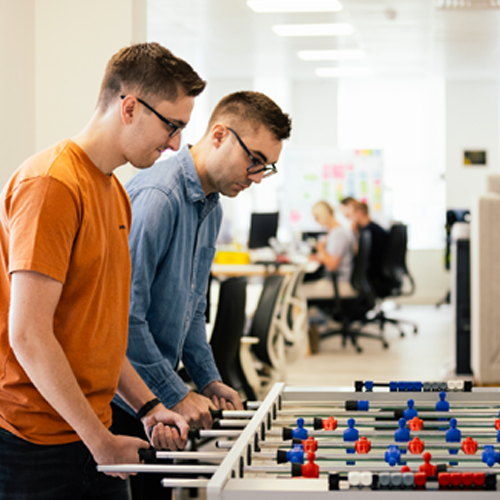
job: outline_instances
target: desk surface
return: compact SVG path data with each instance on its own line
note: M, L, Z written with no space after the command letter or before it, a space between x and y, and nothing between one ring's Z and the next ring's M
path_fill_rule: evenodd
M274 264L246 264L242 265L236 264L218 264L214 263L212 266L211 271L214 276L263 276L276 272L282 274L293 274L301 264L288 263ZM306 265L306 271L309 272L313 271L315 266L316 268L318 263L312 262L308 262ZM309 269L310 266L313 269Z

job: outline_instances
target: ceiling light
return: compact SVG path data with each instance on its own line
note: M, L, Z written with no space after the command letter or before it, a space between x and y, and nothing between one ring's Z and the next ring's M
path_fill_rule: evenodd
M436 8L439 10L472 10L477 9L481 10L498 9L500 8L500 0L436 0Z
M341 68L318 68L315 72L317 76L322 77L328 77L332 78L339 77L353 77L372 76L374 71L370 68Z
M337 12L342 10L342 4L337 0L248 0L247 3L250 8L255 12L260 13L283 12Z
M277 25L273 26L273 31L280 36L327 36L350 35L354 32L352 25L345 23L338 23L336 24L299 24Z
M365 52L361 50L304 50L298 52L298 57L303 60L308 61L317 61L340 60L360 60L365 58Z

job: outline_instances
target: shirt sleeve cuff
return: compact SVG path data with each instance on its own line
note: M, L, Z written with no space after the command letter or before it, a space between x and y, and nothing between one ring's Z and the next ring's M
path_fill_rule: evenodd
M194 368L186 366L186 369L195 384L197 388L200 392L209 384L214 381L222 381L218 370L215 364L212 360L208 361L198 365Z

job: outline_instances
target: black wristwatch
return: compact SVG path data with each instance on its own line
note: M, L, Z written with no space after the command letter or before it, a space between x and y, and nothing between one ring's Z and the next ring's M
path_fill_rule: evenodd
M140 420L151 410L159 404L161 403L160 399L156 398L154 398L143 405L138 411L136 415L136 419Z

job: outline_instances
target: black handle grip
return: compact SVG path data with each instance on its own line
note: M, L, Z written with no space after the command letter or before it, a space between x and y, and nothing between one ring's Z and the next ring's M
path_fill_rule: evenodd
M200 439L200 433L199 429L190 429L188 432L188 439L191 440L195 440Z
M156 461L156 451L153 447L148 449L139 449L139 456L141 460L147 463Z
M213 420L218 419L222 419L223 417L223 410L221 409L214 409L216 410L210 409L210 413L212 417Z

